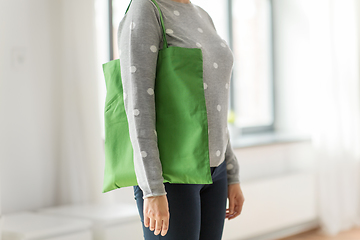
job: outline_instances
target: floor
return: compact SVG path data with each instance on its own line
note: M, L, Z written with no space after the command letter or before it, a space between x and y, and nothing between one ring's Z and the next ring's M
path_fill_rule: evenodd
M360 228L355 228L355 229L343 232L336 236L324 236L326 235L320 233L319 230L314 230L301 234L291 237L280 239L281 240L360 240Z

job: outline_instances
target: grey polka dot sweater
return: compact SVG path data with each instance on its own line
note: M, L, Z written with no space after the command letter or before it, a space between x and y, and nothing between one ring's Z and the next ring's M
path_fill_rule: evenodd
M150 0L133 0L128 11L119 24L118 33L118 44L124 92L125 109L128 117L130 136L134 151L134 165L138 183L143 192L143 198L162 195L166 194L163 182L162 171L157 142L155 115L154 89L158 51L163 45L163 38L159 11L154 3ZM232 52L226 42L217 33L212 20L208 13L200 7L192 3L182 3L169 0L156 0L162 12L169 47L176 46L190 48L201 48L203 55L203 77L208 119L210 162L210 167L216 167L226 160L228 184L239 183L239 165L230 143L227 122L230 78L234 60Z

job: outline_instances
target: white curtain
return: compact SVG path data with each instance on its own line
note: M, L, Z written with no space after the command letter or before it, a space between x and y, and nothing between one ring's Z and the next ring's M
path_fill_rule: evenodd
M360 186L359 182L360 170L360 108L359 59L358 12L357 0L317 0L311 2L309 10L311 32L312 54L309 59L313 68L314 80L313 89L309 89L312 94L314 105L313 118L314 122L313 135L313 140L318 166L318 206L322 231L327 234L332 235L359 225L360 221Z
M99 107L99 78L101 74L101 65L97 57L95 17L95 0L57 0L54 6L60 8L59 20L56 24L59 28L55 28L58 46L57 54L55 56L59 69L58 101L59 107L58 115L59 133L58 143L59 147L57 173L57 204L88 203L100 203L108 201L102 192L104 161L103 141L101 135L101 131Z

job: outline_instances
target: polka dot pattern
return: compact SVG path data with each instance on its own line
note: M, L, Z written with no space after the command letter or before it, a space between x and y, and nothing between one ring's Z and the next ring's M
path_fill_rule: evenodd
M131 30L135 29L136 25L136 23L135 22L131 22L130 24L130 28Z
M207 102L209 109L208 113L213 120L207 131L210 141L211 158L215 161L210 163L216 164L222 156L226 155L228 173L228 179L232 182L236 182L238 177L238 167L233 156L225 150L226 146L224 142L229 134L225 116L227 112L227 97L229 93L230 83L229 79L219 79L218 76L225 76L226 71L230 71L229 49L227 42L223 39L216 36L210 23L207 14L199 10L194 14L198 21L194 21L194 25L188 25L183 20L185 13L179 6L175 6L172 10L167 10L170 29L166 29L166 34L174 37L169 39L170 46L172 44L171 39L188 39L190 44L188 47L196 47L201 49L204 54L204 61L206 68L206 77L203 82L203 87L206 94ZM155 139L158 137L157 132L147 119L140 119L145 115L147 117L148 101L154 98L154 85L149 85L143 81L135 81L143 78L146 73L143 69L141 61L134 61L130 61L130 64L127 68L132 76L136 77L131 84L140 84L138 89L142 89L139 96L130 95L123 92L123 99L134 100L126 102L130 104L135 103L132 107L128 105L130 110L140 124L138 137L148 138L149 136ZM156 41L152 41L151 38L138 39L138 44L139 60L146 56L154 58L161 48ZM146 31L146 27L140 21L131 19L124 27L129 32ZM145 164L152 164L152 153L149 146L144 145L140 142L140 153L142 158L146 158ZM119 46L119 56L127 57L131 60L130 52L126 50L128 46L124 40ZM171 25L171 21L176 22L182 25L181 31ZM186 28L190 30L187 33L182 31ZM203 51L208 49L210 51Z
M135 73L137 69L135 66L131 66L130 68L130 72L133 73Z
M143 158L147 157L147 152L145 151L141 151L141 155Z
M150 48L151 51L155 53L156 51L157 53L157 47L154 45L153 44Z
M219 157L221 153L220 150L217 150L216 152L216 156L218 156Z
M154 94L154 90L152 88L148 88L147 92L149 95L153 95Z
M233 164L229 163L226 168L228 169L226 170L230 170L234 168Z

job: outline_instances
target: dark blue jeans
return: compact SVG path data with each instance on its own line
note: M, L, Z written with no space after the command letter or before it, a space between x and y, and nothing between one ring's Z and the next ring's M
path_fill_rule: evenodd
M139 186L134 186L134 194L142 224L144 236L145 240L157 240L161 239L172 240L221 240L225 218L227 195L227 180L226 163L225 161L217 167L211 167L211 173L214 184L178 184L164 183L167 195L170 216L168 233L164 236L159 235L154 235L155 232L144 226L143 209L143 194Z

